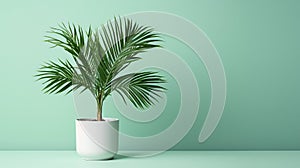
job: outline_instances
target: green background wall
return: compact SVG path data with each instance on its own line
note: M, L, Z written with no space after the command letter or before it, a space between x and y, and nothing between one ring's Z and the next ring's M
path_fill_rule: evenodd
M125 15L140 11L162 11L177 14L193 22L206 33L217 49L222 59L227 77L227 100L225 110L219 125L212 136L204 144L199 144L197 140L210 100L208 78L201 62L193 62L193 53L175 40L169 39L166 45L184 59L191 67L197 78L201 92L201 112L194 126L186 137L172 149L207 150L237 150L250 149L255 150L300 149L300 60L300 1L295 0L279 1L265 0L244 1L232 0L214 1L192 0L188 1L178 0L154 0L150 1L136 0L119 1L111 0L107 1L89 0L82 1L68 0L61 1L53 0L45 2L36 0L25 1L2 1L0 7L0 52L1 56L0 67L1 76L0 99L0 150L70 150L75 149L75 127L74 122L76 115L72 96L49 95L43 95L41 91L41 82L35 82L33 76L42 62L59 57L66 57L65 52L59 49L49 49L49 45L43 42L43 37L50 26L55 26L61 22L73 22L86 27L91 24L95 27L100 25L115 15ZM123 121L122 130L137 134L144 132L139 127L135 128L130 121ZM108 101L105 110L117 115L112 103ZM165 122L161 122L159 129L165 128L174 114L169 118L165 116ZM169 92L170 102L178 97L175 93ZM171 82L169 87L176 91L176 86ZM156 131L148 127L148 131Z

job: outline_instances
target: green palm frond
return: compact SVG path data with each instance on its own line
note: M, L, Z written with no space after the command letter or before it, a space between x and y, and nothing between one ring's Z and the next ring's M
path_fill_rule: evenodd
M48 31L49 34L53 34L59 36L60 38L53 37L51 36L45 36L46 38L45 42L47 42L53 45L52 48L57 47L61 47L72 55L72 56L77 57L81 49L85 44L85 35L90 38L92 32L91 27L89 28L87 32L84 33L83 29L80 25L76 26L73 24L69 24L67 25L63 23L59 25L58 24L58 28L53 27L52 26L50 31ZM61 38L65 39L63 40L59 39Z
M38 69L39 74L35 76L38 77L38 80L46 80L42 83L47 85L45 85L44 89L43 89L45 93L60 93L68 89L70 93L72 84L74 68L73 67L68 61L64 62L60 60L59 61L60 64L51 61L42 66L39 70Z
M113 91L118 92L123 98L126 97L131 101L133 105L139 108L145 108L151 105L158 95L157 93L166 89L159 85L166 82L155 72L142 72L116 77L120 72L133 62L142 58L138 54L153 48L160 47L157 43L161 41L159 34L155 33L151 27L138 25L138 24L129 19L114 18L114 20L108 22L99 29L94 31L90 27L86 32L80 27L73 24L61 24L56 28L52 27L49 33L55 36L47 36L45 41L53 45L52 47L60 47L72 55L75 66L68 61L64 62L60 60L56 63L51 61L40 68L37 76L39 80L43 80L45 85L43 90L47 93L60 93L65 91L69 93L73 90L81 88L84 90L88 89L94 96L101 105L105 98Z
M87 84L89 83L83 79L81 75L77 73L75 69L67 59L64 63L62 60L58 59L59 64L52 61L51 61L40 67L40 68L37 75L36 74L37 80L44 80L43 84L45 84L45 86L43 89L44 92L49 94L54 93L60 93L66 91L66 94L70 93L71 91L79 89L81 87L83 87L90 90L93 88Z
M98 68L99 77L96 82L104 89L105 89L107 85L119 72L125 68L132 62L139 60L141 58L136 54L138 54L152 48L161 47L154 43L160 41L158 33L154 33L152 28L144 26L140 26L128 19L123 19L125 20L115 18L114 22L109 21L107 25L102 27L99 31L100 36L103 43L103 47L105 51L105 54L103 58L100 62L100 66Z
M133 73L127 74L117 78L110 82L108 89L110 89L110 92L115 91L122 97L125 103L126 103L126 101L124 97L125 96L130 100L135 107L143 109L148 107L153 104L157 100L155 96L159 97L158 92L161 92L165 90L165 88L157 84L161 84L167 82L161 77L163 76L158 75L157 72L139 72L137 73Z

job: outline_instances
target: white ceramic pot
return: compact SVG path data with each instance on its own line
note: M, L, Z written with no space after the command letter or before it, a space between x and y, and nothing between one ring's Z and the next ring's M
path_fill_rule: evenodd
M76 119L76 150L78 154L82 157L87 160L101 160L112 159L118 151L118 146L119 132L118 134L119 126L119 120L112 118L104 118L105 121L98 121L90 119Z

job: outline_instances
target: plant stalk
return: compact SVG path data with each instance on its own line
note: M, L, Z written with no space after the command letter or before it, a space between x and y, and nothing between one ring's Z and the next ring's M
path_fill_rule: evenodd
M97 121L104 121L102 115L103 100L103 97L101 93L97 99Z

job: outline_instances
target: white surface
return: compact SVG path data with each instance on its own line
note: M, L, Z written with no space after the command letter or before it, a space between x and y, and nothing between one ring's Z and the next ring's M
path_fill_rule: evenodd
M156 156L144 158L136 158L118 157L114 160L100 161L85 161L77 155L75 151L0 151L0 167L3 168L75 168L130 168L134 167L151 168L159 168L163 167L170 168L245 168L300 168L300 151L169 151Z

